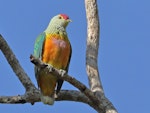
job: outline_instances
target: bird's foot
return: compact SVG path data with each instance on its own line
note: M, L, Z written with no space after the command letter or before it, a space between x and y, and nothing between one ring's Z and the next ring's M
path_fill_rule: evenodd
M54 71L53 70L53 66L49 64L48 63L47 68L49 71L50 72Z
M61 70L60 68L59 73L62 77L66 74L68 73L64 70L62 68Z
M54 98L58 98L58 95L55 90L54 97Z

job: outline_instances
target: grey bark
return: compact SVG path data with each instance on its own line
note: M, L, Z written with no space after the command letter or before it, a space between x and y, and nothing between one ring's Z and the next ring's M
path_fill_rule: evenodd
M74 86L79 89L79 91L69 90L61 90L59 94L57 96L56 101L73 101L82 102L87 104L96 110L97 112L102 113L117 113L117 111L111 102L105 97L101 81L100 80L100 75L98 69L98 65L97 63L98 57L99 39L100 41L99 32L100 32L98 10L97 5L97 1L95 0L85 0L85 6L87 18L87 38L86 59L86 65L87 73L89 81L89 85L90 89L87 88L84 84L72 77L66 74L62 75L61 71L54 68L53 67L51 71L47 68L47 64L45 64L41 61L39 59L35 59L33 55L30 58L31 62L35 64L38 68L41 68L48 72L53 73L58 77L68 82ZM0 103L11 104L20 104L29 103L33 104L36 102L40 102L40 93L39 91L32 82L19 63L19 62L8 45L4 38L0 34L0 49L6 58L6 59L10 65L16 75L26 90L25 94L21 95L11 96L0 96Z
M100 74L99 74L97 61L98 59L98 52L99 46L100 34L100 25L98 11L97 0L85 0L85 6L87 21L87 40L86 57L86 68L89 81L89 85L91 90L95 95L101 102L102 106L104 106L104 112L107 113L117 113L117 111L114 107L112 103L105 97L102 85L100 78ZM99 113L102 111L98 111Z

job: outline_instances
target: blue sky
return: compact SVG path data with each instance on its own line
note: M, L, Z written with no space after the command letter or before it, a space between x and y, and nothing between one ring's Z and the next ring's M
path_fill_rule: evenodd
M113 1L103 0L98 0L99 14L101 23L100 44L98 62L101 79L105 93L105 94L111 101L120 113L146 113L149 111L150 91L150 75L150 51L149 53L150 45L150 20L150 6L149 8L150 1L148 0L140 1L142 0L117 0ZM36 84L33 67L29 60L29 56L33 51L34 42L39 33L43 32L49 23L50 18L60 13L66 13L73 21L67 28L68 35L73 48L73 52L69 70L69 74L73 76L88 86L88 80L86 74L85 64L86 34L86 19L85 14L84 1L80 0L76 1L64 0L54 1L56 0L31 0L22 1L18 0L0 0L1 7L0 8L0 32L5 38L17 57L24 69L32 80L34 84ZM54 106L50 106L44 105L40 102L36 103L33 106L29 104L18 104L14 105L10 104L0 104L0 111L7 113L17 113L19 112L24 113L28 112L29 113L47 113L51 112L59 113L63 112L70 113L68 112L77 113L75 112L84 113L95 113L97 112L85 104L74 102L62 101L60 102L55 102ZM11 69L1 52L0 55L0 73L1 71L0 80L0 95L13 95L24 94L25 91L20 82ZM76 89L75 87L65 82L62 89Z

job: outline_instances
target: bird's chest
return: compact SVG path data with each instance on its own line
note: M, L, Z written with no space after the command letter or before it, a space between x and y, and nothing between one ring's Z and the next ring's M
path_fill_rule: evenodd
M65 69L67 65L69 59L70 53L70 43L67 41L61 39L55 38L46 38L45 42L43 46L43 52L42 61L46 63L48 63L52 65L57 68Z

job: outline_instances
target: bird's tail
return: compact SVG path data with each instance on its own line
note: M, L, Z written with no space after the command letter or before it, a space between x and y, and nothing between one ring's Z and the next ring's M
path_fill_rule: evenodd
M53 105L55 100L54 97L46 96L45 96L41 94L40 98L41 100L44 104Z

